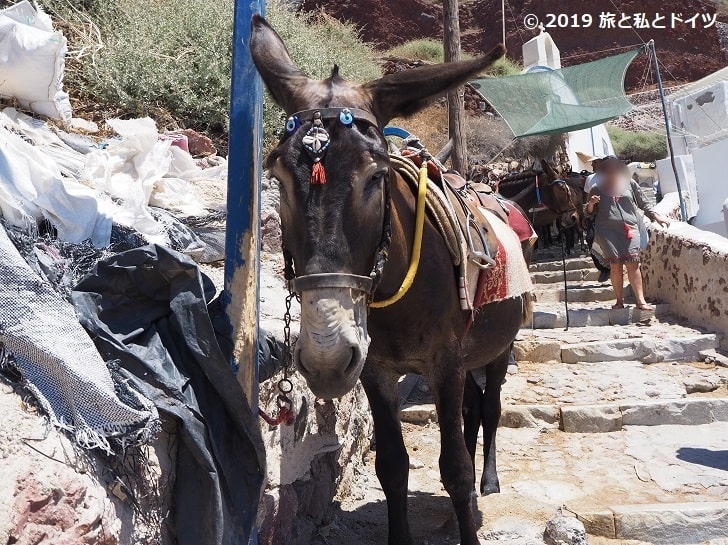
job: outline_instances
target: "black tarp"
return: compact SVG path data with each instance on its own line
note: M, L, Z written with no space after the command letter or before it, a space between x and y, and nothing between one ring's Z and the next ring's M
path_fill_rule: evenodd
M94 270L79 283L71 295L80 321L90 334L104 359L121 361L121 373L157 406L159 411L177 420L178 445L174 503L174 528L179 545L247 545L255 519L265 472L265 456L258 422L219 345L208 311L208 301L214 294L214 287L190 258L154 244L119 253L99 262Z

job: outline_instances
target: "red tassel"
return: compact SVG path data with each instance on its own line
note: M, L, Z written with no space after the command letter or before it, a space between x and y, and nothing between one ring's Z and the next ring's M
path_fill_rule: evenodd
M320 161L316 161L313 166L310 183L313 185L322 185L326 183L326 177L325 170L323 165Z

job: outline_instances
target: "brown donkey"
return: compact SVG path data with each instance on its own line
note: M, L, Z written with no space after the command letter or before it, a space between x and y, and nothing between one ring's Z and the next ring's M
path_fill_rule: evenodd
M442 448L439 462L443 483L453 502L463 545L478 544L472 498L474 471L463 434L462 403L467 370L487 365L486 490L498 491L495 456L495 435L500 413L500 389L507 367L509 348L530 307L523 296L487 305L477 312L473 326L467 329L468 313L461 310L453 265L443 237L428 217L425 222L419 270L411 287L400 301L383 309L370 308L369 303L387 298L397 292L406 274L412 250L415 221L415 196L405 181L391 168L387 144L381 130L393 117L414 114L432 98L464 83L504 54L501 45L477 60L424 67L387 76L361 86L343 81L335 66L330 78L319 81L308 78L294 65L282 40L261 16L252 18L251 54L268 90L289 117L282 140L266 161L272 176L279 180L283 243L297 276L292 285L301 298L301 329L294 356L297 367L315 395L328 399L347 394L360 378L369 399L374 420L377 449L376 471L387 499L390 545L408 545L412 543L407 517L408 459L399 421L398 378L407 373L426 375L434 392L440 425Z

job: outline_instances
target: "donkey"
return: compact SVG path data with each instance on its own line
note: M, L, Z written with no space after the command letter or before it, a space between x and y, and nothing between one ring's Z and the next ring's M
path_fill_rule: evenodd
M543 191L543 200L545 205L557 215L557 225L561 236L565 238L565 246L568 254L577 240L583 248L584 240L585 218L584 213L585 195L581 181L581 177L575 178L563 178L545 159L541 159L541 163L546 179L546 185L547 191Z
M510 345L530 310L530 297L515 297L481 307L468 329L469 314L461 310L453 265L443 237L429 217L425 221L419 270L407 293L395 304L382 308L369 307L370 302L384 299L398 292L406 273L412 250L416 199L411 188L392 167L382 129L394 117L412 115L435 98L471 79L503 55L505 49L499 45L480 59L424 67L387 76L362 85L345 82L335 65L330 77L321 81L309 78L295 66L281 38L261 16L253 16L250 47L253 60L273 99L285 110L288 120L283 138L267 159L267 169L279 182L283 244L288 270L297 275L291 284L301 300L301 329L294 353L295 364L315 396L328 399L344 396L360 379L371 405L377 446L376 471L387 500L389 545L410 545L412 541L407 515L408 458L399 420L398 378L409 372L427 376L435 397L440 426L442 448L439 463L443 483L453 503L463 545L478 545L472 499L474 469L463 434L462 405L466 371L486 365L489 414L485 439L487 450L485 489L498 492L495 439L500 413L500 388L506 373Z
M557 172L545 159L540 159L541 171L532 170L526 171L502 182L499 186L499 193L505 197L515 202L525 210L529 210L542 203L547 210L534 216L534 225L544 242L547 247L551 238L550 228L555 221L560 228L561 236L567 235L572 241L571 246L575 237L583 230L583 211L584 197L583 190L578 180L572 179L563 180ZM545 231L546 236L540 235Z

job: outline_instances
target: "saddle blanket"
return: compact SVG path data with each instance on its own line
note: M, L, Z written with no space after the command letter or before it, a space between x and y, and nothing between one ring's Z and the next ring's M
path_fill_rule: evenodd
M534 242L538 238L529 220L524 216L523 212L510 201L503 199L499 199L500 202L504 207L508 209L508 224L515 232L521 242L529 241Z
M481 209L488 221L498 241L498 249L495 258L496 263L493 267L481 271L478 278L473 307L477 308L483 305L520 296L533 290L531 277L523 255L519 237L513 229L504 223L494 214L488 210Z

